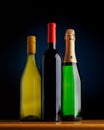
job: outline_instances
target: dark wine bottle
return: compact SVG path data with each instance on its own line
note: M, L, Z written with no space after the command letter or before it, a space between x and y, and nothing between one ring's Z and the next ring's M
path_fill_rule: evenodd
M42 120L45 121L60 121L61 103L61 96L62 74L62 60L61 56L57 50L56 49L56 23L52 22L53 23L48 23L48 48L42 56Z
M76 57L75 50L75 30L73 29L67 29L65 35L65 41L66 45L64 46L66 46L64 59L62 67L62 75L63 79L62 92L62 119L63 121L80 120L81 118L81 80L79 72L79 70Z

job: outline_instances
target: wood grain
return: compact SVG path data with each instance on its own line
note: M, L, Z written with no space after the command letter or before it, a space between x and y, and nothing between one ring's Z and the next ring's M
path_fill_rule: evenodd
M81 120L83 121L75 122L28 122L12 121L0 121L0 130L104 130L104 120Z

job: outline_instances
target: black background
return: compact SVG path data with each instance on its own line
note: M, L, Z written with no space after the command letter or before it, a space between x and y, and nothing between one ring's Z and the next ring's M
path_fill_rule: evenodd
M104 44L104 31L103 33L104 25L104 19L103 21L104 15L103 10L102 3L92 3L94 4L84 2L80 4L75 2L71 3L69 4L66 3L66 5L59 8L59 5L54 7L55 4L48 5L46 8L37 8L36 4L32 3L27 3L28 7L24 4L11 3L13 4L8 3L4 4L3 7L4 7L0 14L1 14L0 19L0 34L1 32L0 41L0 99L0 119L19 119L19 112L20 82L20 78L24 68L27 59L26 48L26 37L29 35L37 35L37 52L36 56L37 64L40 70L41 62L41 57L43 53L47 48L47 22L56 22L57 26L57 48L60 53L64 57L65 48L64 37L65 31L67 28L71 28L75 29L76 33L76 54L81 75L82 83L82 115L83 119L104 119L104 56L104 48L103 50ZM41 6L43 5L40 1Z

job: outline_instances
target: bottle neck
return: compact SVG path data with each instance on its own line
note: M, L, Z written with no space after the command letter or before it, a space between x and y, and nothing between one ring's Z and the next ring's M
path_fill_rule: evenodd
M65 51L64 62L77 63L77 61L75 51L75 40L71 39L65 39L66 47L65 46Z
M27 60L30 64L30 61L32 63L36 63L35 58L35 54L33 53L27 53Z
M48 32L47 35L48 33L47 39L48 37L47 41L48 39L48 48L51 49L56 49L56 23L48 23Z
M56 49L56 44L52 43L48 43L48 49Z

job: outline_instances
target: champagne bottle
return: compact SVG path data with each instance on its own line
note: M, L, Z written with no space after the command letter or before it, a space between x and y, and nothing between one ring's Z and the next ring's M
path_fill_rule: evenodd
M42 120L45 121L60 121L61 103L61 91L62 69L62 61L61 56L57 50L56 49L56 23L52 22L53 23L48 23L48 48L44 53L42 56Z
M37 121L41 119L41 78L37 64L35 59L36 51L36 36L27 36L27 62L25 68L21 77L20 88L20 120L25 120L30 121L28 120L32 121L31 120Z
M75 48L75 30L73 29L67 29L65 35L64 39L65 39L66 46L64 59L62 67L62 75L63 79L62 92L62 119L63 121L76 120L80 120L81 118L81 80L79 72L79 70L76 57Z

